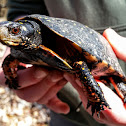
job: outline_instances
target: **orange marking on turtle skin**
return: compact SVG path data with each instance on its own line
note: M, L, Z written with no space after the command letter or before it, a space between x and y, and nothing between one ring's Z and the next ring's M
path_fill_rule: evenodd
M96 95L91 97L89 97L89 99L91 102L100 102L100 99ZM95 97L96 96L96 97Z
M60 56L50 49L42 45L40 45L43 49L43 50L47 51L53 55L51 56L57 56L61 58Z
M96 94L94 93L90 94L93 96Z
M12 76L15 78L17 75L16 69L19 63L19 61L17 60L15 60L9 64L9 68L11 68Z
M76 62L77 64L82 65L83 63L83 61L78 61L80 62Z
M37 47L35 48L41 48L51 55L52 56L54 57L55 56L59 58L68 68L72 69L72 67L63 59L56 53L50 49L44 46L44 45L40 45Z
M16 69L19 63L19 61L17 60L12 61L14 62L9 62L11 63L7 65L9 66L4 65L6 66L3 66L4 72L7 78L10 79L12 79L10 77L14 78L17 77L17 70ZM9 71L9 69L10 69L10 70Z
M124 100L124 96L123 95L118 88L117 85L112 78L111 76L110 80L114 87L120 97L120 98Z
M98 61L96 57L87 52L83 52L84 57L86 58L88 63L94 62L94 63Z

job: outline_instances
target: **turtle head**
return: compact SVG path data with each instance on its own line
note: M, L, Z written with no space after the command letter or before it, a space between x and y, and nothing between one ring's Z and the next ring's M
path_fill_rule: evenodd
M10 47L14 47L27 48L33 47L33 48L39 44L40 44L42 40L40 39L41 35L39 34L41 34L39 26L37 28L37 24L33 23L33 21L29 22L25 21L13 22L6 21L1 23L0 24L0 41L1 43ZM37 44L36 43L37 40Z

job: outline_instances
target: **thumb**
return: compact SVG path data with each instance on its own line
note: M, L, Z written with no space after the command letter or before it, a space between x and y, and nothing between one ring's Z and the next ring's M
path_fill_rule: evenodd
M113 50L118 58L122 60L126 61L126 38L121 36L114 31L115 30L108 28L110 29L106 29L103 33L103 36L106 38L113 49Z

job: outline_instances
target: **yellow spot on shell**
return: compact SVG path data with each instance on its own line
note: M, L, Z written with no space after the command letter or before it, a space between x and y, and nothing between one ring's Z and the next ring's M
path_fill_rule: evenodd
M81 41L78 41L79 44L81 44Z
M74 27L76 24L77 23L74 23Z
M51 22L51 20L46 20L49 22Z
M62 30L62 32L65 32L65 30Z

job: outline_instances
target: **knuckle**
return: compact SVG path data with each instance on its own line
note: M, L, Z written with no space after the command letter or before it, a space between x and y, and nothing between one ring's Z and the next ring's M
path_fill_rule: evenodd
M32 95L27 93L27 92L23 90L20 90L16 92L17 96L22 99L28 102L36 102L36 98Z

